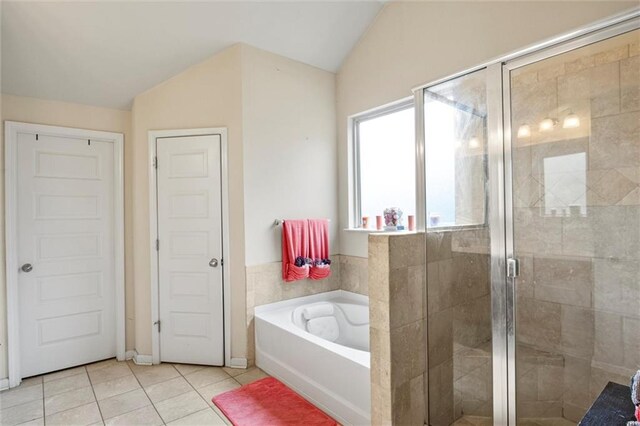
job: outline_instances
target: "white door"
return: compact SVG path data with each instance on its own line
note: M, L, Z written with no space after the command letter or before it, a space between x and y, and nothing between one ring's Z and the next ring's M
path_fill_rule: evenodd
M159 282L160 356L161 361L214 365L224 365L222 233L221 164L221 135L157 138L158 234L159 238L158 263Z
M19 327L21 375L26 377L112 357L116 354L114 219L114 143L94 141L77 137L63 137L18 133L17 144L17 206Z

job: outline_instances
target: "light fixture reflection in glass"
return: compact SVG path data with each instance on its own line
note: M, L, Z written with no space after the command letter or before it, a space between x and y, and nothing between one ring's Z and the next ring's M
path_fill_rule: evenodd
M476 137L472 137L469 141L469 147L471 148L475 148L479 147L480 143L478 138Z
M531 132L530 127L528 124L523 124L518 128L517 137L520 138L526 138L531 136Z
M539 125L539 129L541 132L552 131L556 124L556 120L550 118L546 118L540 122Z
M568 129L572 128L576 128L580 126L580 121L579 117L575 114L571 112L564 120L563 123L563 128Z

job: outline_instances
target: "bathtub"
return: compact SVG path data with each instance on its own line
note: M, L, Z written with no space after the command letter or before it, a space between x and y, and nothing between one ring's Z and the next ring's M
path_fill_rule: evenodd
M370 424L370 367L368 297L357 294L338 290L255 307L256 365L283 382L343 424L360 425ZM329 341L308 332L305 327L301 311L304 307L332 303L336 321L339 327L339 337L331 336L334 341Z

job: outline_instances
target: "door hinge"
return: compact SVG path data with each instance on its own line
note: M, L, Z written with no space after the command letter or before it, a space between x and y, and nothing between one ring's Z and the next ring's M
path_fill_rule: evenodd
M156 239L156 250L159 251L160 244L159 239Z
M153 160L153 166L156 170L158 167L158 159L156 155Z
M157 325L158 331L159 334L161 331L161 321L159 320L155 322L154 321L154 325Z
M520 274L520 266L519 259L515 258L508 258L507 261L507 277L510 278L517 278Z

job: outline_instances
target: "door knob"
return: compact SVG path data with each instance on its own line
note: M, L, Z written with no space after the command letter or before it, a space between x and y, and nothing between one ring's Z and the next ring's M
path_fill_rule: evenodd
M217 267L218 265L218 260L216 258L212 258L209 263L209 266L212 267Z
M21 269L22 271L27 273L32 271L33 268L31 264L27 263L23 265L22 265Z

